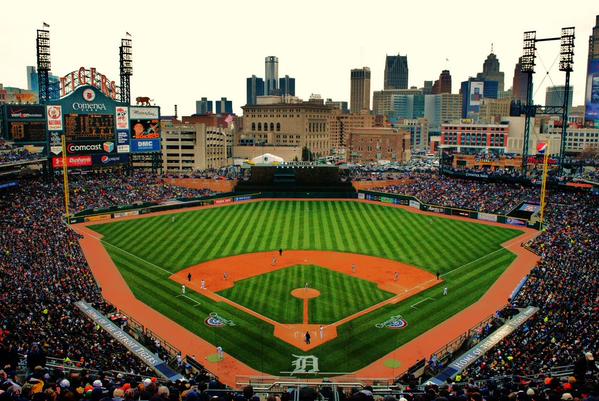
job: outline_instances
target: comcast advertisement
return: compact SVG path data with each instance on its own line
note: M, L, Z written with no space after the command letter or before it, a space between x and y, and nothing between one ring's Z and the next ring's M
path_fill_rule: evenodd
M599 60L594 60L590 62L587 80L585 104L586 108L585 116L585 120L592 123L594 127L599 128Z

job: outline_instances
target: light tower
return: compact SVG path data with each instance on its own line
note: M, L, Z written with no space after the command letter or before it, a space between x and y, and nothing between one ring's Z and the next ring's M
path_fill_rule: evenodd
M37 55L38 90L39 103L44 104L50 100L50 92L49 73L51 69L50 42L50 30L42 29L37 31L36 45ZM44 23L44 27L48 27L48 25Z
M131 99L130 96L130 78L132 75L132 39L121 39L121 45L119 49L120 80L120 101L123 103L130 104ZM128 32L126 36L130 36Z

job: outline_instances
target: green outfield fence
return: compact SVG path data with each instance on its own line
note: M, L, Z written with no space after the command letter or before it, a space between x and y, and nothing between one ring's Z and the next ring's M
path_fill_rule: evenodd
M68 218L68 223L73 224L84 222L100 221L170 210L174 210L200 206L219 205L242 202L255 199L269 198L288 199L323 199L323 194L306 192L281 193L257 192L244 194L228 193L208 197L192 198L180 198L162 202L146 202L101 209L89 209L78 213ZM481 212L474 210L450 207L424 203L417 198L413 196L372 191L360 190L357 194L358 199L412 207L419 210L433 212L448 215L465 217L477 220L495 222L517 226L538 228L538 222L509 216ZM347 195L329 194L331 199L353 199Z

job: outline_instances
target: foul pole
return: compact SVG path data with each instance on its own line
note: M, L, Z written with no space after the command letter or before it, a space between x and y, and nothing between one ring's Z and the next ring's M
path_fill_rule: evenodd
M62 161L63 175L64 195L65 207L67 223L68 224L70 223L69 202L69 192L68 175L68 171L66 151L66 139L64 134L61 135L62 149Z
M543 230L544 218L544 213L546 205L546 185L547 181L548 165L549 153L546 147L544 157L543 174L541 192L541 196L540 203L541 201L540 220L540 229Z

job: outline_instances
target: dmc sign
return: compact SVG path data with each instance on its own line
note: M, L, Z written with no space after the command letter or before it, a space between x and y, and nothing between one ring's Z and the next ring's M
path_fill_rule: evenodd
M79 86L90 85L95 87L105 95L113 100L117 98L117 87L115 81L111 81L103 74L96 71L96 68L85 69L84 67L80 67L79 70L71 72L70 74L60 78L60 96L64 97L75 91Z

